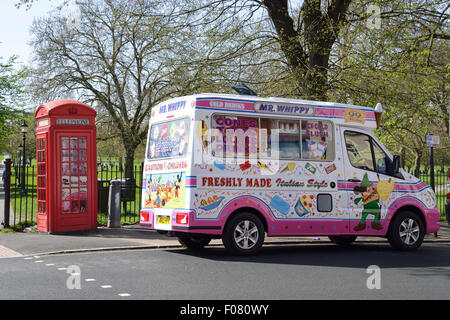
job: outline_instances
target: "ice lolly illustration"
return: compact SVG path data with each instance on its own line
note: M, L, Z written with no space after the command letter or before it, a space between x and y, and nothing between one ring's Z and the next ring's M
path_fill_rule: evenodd
M281 170L281 173L288 171L291 172L295 169L295 163L288 163L286 167L285 168Z
M310 163L306 163L305 166L305 168L313 174L315 174L317 169L312 165Z
M226 164L223 163L219 161L215 161L214 164L215 167L221 170L224 170L226 168Z
M275 195L272 199L269 205L279 212L284 215L286 215L289 213L290 207L289 203L287 203L284 199L277 195Z

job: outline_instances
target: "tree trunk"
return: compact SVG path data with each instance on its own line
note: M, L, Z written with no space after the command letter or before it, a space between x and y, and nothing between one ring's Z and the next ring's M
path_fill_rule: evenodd
M414 177L415 175L418 179L420 175L420 166L422 154L421 151L416 150L416 152L414 164Z
M125 156L124 173L125 178L135 179L134 178L134 158L135 154L136 146L133 146L125 145Z
M296 79L300 94L309 99L326 100L328 88L328 71L329 57L332 47L336 40L343 23L345 23L345 17L351 0L335 0L329 1L326 13L323 13L320 5L320 1L316 0L305 0L301 9L302 23L304 26L304 30L296 29L293 19L289 16L288 4L288 0L264 0L263 3L267 10L278 36L278 41L290 68Z

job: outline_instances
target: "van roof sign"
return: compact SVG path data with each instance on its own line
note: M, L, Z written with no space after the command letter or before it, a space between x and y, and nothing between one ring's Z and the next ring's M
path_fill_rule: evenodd
M312 105L304 104L295 104L277 103L271 104L273 103L260 103L258 102L254 104L254 110L257 112L267 113L286 114L294 115L313 116L315 113L315 109Z

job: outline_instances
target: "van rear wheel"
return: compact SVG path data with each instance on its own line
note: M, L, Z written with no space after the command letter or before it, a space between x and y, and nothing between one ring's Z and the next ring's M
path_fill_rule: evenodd
M249 213L240 213L232 218L226 226L222 239L225 248L230 252L234 254L243 255L254 254L260 249L264 241L265 233L264 225L256 215Z

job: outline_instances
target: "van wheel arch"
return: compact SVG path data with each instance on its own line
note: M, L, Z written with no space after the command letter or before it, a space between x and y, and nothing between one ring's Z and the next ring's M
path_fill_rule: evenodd
M386 236L392 248L399 250L414 250L420 247L426 233L426 226L425 219L422 213L419 209L410 206L406 206L399 209L392 217ZM410 242L411 236L414 241Z
M401 213L407 211L405 212L410 212L414 213L419 217L425 228L426 231L427 226L425 217L422 211L418 208L414 206L406 205L407 206L400 207L392 216L389 223L389 227L387 233L391 232L392 224L391 222Z
M225 225L224 225L222 230L226 230L227 226L234 216L235 216L241 213L249 213L254 214L259 218L263 225L266 233L268 232L268 229L267 222L263 214L259 211L251 207L242 207L238 209L237 209L230 214L227 218Z

